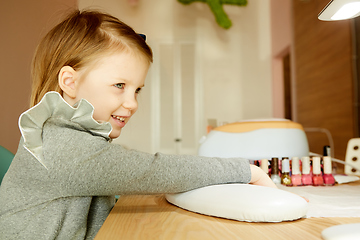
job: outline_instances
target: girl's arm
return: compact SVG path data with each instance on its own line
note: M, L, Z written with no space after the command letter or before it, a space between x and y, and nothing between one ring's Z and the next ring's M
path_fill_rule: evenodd
M69 122L58 119L49 119L45 125L43 133L44 145L44 160L48 170L48 174L51 182L58 186L54 188L60 196L100 196L109 195L142 194L175 193L215 184L232 183L250 183L251 175L248 159L230 158L226 159L184 155L151 154L125 148L119 145L107 142L103 137L94 136L85 131L79 131L77 126L62 127Z
M274 187L273 183L261 169L249 164L248 159L236 158L213 158L185 155L168 155L159 153L155 154L146 153L127 149L119 145L107 142L104 138L91 135L87 132L68 127L64 128L61 120L57 118L55 122L49 119L43 130L44 148L44 155L49 171L49 175L53 182L57 184L61 190L58 192L63 196L72 196L140 194L175 193L215 184L232 183L251 183L259 185Z

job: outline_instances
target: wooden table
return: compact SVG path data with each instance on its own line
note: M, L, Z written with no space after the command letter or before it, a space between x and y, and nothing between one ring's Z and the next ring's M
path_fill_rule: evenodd
M324 229L335 225L351 223L360 223L360 218L307 218L289 222L273 223L252 223L242 222L203 215L184 210L173 205L167 202L163 195L150 196L145 194L144 196L121 196L94 240L131 239L147 239L181 240L186 239L192 240L196 239L203 240L219 239L224 240L243 239L256 240L260 239L293 240L299 239L304 240L321 239L321 233ZM352 185L360 185L359 180L357 182Z

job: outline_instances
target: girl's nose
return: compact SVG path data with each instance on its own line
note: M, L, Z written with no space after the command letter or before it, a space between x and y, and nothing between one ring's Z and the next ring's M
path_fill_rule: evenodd
M136 96L136 94L132 95L133 94L129 94L129 96L127 96L125 100L122 105L123 105L123 107L132 111L137 110L138 104Z

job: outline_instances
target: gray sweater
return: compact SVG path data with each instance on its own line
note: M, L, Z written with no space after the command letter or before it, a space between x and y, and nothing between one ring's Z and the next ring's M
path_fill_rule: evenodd
M81 114L85 119L93 113L86 107L73 108L62 103L62 108L53 103L51 108L58 108L63 109L55 114L53 110L48 113L49 103L44 104L45 100L25 113L23 120L29 117L37 124L26 124L27 120L22 122L30 127L24 127L20 118L20 127L22 135L17 153L0 187L0 239L65 239L93 239L114 205L114 195L145 194L173 193L187 191L192 189L214 184L225 183L248 183L250 179L250 171L248 159L229 159L209 158L196 156L152 154L126 149L119 145L111 143L108 137L98 130L105 127L107 133L109 125L96 123L102 126L88 127L88 121L78 121L79 109L83 109L86 114ZM46 109L47 118L43 116L42 124L35 120L37 114L42 113ZM31 128L35 125L39 125L41 140L34 140L39 131L32 132ZM65 112L73 111L77 118L69 117ZM82 105L91 106L88 102L82 101Z

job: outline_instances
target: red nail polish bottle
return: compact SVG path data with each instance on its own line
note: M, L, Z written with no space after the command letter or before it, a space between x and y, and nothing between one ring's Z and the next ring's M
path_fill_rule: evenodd
M302 162L302 181L303 185L311 185L313 184L312 177L310 171L310 158L307 156L301 158Z
M324 171L324 176L323 174L324 184L327 185L333 185L335 184L335 180L332 174L332 166L331 157L329 156L325 156L323 157Z
M313 178L313 185L315 186L319 186L324 185L324 181L322 176L320 162L320 157L313 157L313 175L312 180Z

